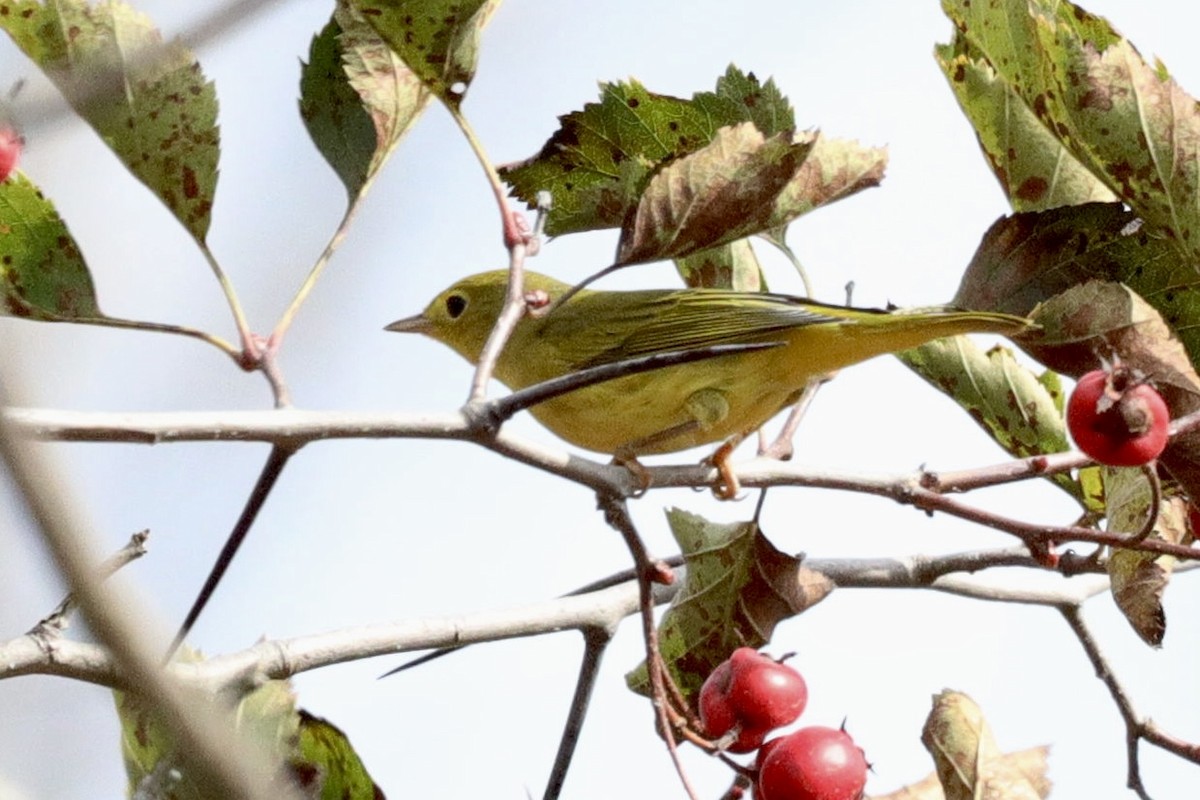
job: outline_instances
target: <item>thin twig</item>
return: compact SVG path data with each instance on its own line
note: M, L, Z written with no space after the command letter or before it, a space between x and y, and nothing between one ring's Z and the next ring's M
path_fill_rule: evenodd
M555 757L554 765L542 800L557 800L561 793L582 729L605 652L615 633L615 627L585 628L583 632L585 644L578 677L569 712Z
M286 411L179 412L127 414L7 409L0 412L15 427L39 439L66 441L114 441L148 443L191 441L258 440L298 447L310 441L345 438L429 438L474 441L501 454L596 490L632 496L640 487L625 468L598 462L500 432L490 431L458 414L401 415L397 413ZM1130 544L1127 533L1102 531L1076 526L1051 526L1028 523L969 506L943 494L957 491L961 484L949 482L949 473L920 472L914 475L874 476L803 470L789 463L757 458L738 466L737 476L744 487L801 486L874 494L930 512L938 511L1010 533L1028 542L1086 542L1190 559L1200 558L1200 548L1154 539ZM716 472L709 466L646 467L651 487L693 486L713 482ZM1019 471L1026 479L1046 474L1045 470L1028 470L1028 458L980 470L1004 483ZM956 473L966 486L982 485L971 471ZM1180 420L1190 425L1200 424L1200 413ZM1048 467L1066 469L1067 457ZM1061 454L1090 464L1077 454ZM1055 456L1045 456L1045 462L1055 462Z
M173 663L170 668L213 692L229 689L245 679L281 679L350 661L459 644L470 644L555 633L564 630L616 625L640 609L637 585L631 578L629 582L594 591L511 609L481 611L465 616L438 617L362 626L264 642L196 664ZM1062 581L1055 589L1001 589L952 574L964 568L976 573L987 569L988 558L1001 566L1015 563L1014 548L933 556L915 556L903 559L805 559L804 566L831 577L841 588L910 589L932 588L983 601L1026 603L1051 606L1076 605L1108 590L1108 580L1101 575L1090 581L1080 577ZM110 656L95 645L59 639L49 655L28 635L0 644L0 679L32 674L58 675L113 688L123 687ZM681 571L676 570L677 581L671 585L654 584L655 604L668 603L677 590ZM1200 565L1196 561L1176 566L1176 574Z
M1142 723L1125 690L1117 678L1083 618L1081 608L1077 605L1064 605L1059 609L1083 648L1098 677L1105 685L1118 709L1126 727L1128 769L1127 774L1127 787L1134 791L1143 800L1151 800L1141 780L1139 761L1138 744L1141 734Z
M101 563L96 569L98 580L105 580L123 567L145 555L147 551L145 543L149 537L149 530L143 530L132 535L127 543L118 551ZM46 637L60 634L66 628L68 615L75 609L77 604L73 594L68 593L58 606L48 615L37 623L26 635L37 637Z
M575 597L611 588L620 584L636 580L636 572L633 568L619 571L579 587L559 597ZM380 675L380 679L409 670L463 649L469 645L458 645L451 647L444 647L405 662ZM662 559L662 563L674 568L681 567L685 562L681 555Z
M170 659L189 634L213 594L255 521L267 498L295 450L282 445L274 445L241 514L234 526L166 654L166 661Z
M642 623L647 669L656 721L678 775L689 798L697 800L699 796L692 785L680 758L673 726L667 710L668 706L665 669L659 648L657 630L653 613L654 601L653 587L656 577L671 573L669 568L651 558L629 514L625 497L602 493L597 496L598 505L609 525L620 532L633 558L639 593L639 606Z

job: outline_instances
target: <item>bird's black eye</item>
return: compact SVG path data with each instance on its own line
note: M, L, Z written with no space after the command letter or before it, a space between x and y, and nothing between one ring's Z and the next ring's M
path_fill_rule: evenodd
M452 294L446 298L445 305L448 315L453 319L457 319L465 310L467 306L467 300L462 294Z

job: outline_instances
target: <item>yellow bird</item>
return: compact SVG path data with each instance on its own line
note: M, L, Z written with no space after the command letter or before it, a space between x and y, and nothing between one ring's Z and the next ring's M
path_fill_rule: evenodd
M581 290L562 304L522 316L496 364L495 376L514 391L585 368L658 353L737 343L781 343L773 348L736 353L619 378L576 390L531 407L532 415L562 439L588 450L608 454L637 471L636 456L672 452L718 441L727 443L712 457L725 483L718 493L729 498L738 488L725 459L735 444L797 400L808 380L881 354L908 349L937 338L973 332L1013 335L1032 326L1026 319L1002 314L935 308L889 311L826 305L782 294L686 288L670 290L616 291ZM447 345L475 364L505 301L508 272L499 270L466 277L436 296L420 314L387 325L387 331L419 332ZM523 287L553 304L572 287L545 275L527 271Z

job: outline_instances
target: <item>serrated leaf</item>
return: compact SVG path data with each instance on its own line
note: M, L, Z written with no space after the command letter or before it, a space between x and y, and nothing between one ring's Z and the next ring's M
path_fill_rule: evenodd
M499 5L499 0L351 0L352 4L425 85L447 105L456 108L460 105L474 76L482 31Z
M1056 374L1048 371L1038 375L1017 362L1009 349L997 346L985 353L970 337L958 336L936 340L916 348L896 354L899 359L929 383L956 401L1009 454L1018 458L1070 450L1062 414L1063 394ZM1103 508L1102 488L1097 469L1081 470L1078 479L1066 474L1050 476L1051 480L1091 511Z
M209 226L216 187L219 150L216 95L212 83L206 80L193 54L177 41L165 43L148 18L116 0L90 7L82 0L56 0L45 5L27 0L7 3L0 25L32 60L54 81L74 108L91 125L132 173L158 196L198 242L204 242Z
M1020 213L998 219L985 234L964 275L954 302L967 307L1027 315L1037 304L1088 280L1121 281L1143 297L1174 328L1194 362L1200 361L1200 292L1194 291L1200 284L1194 268L1165 237L1153 235L1134 215L1119 204L1088 204L1040 212Z
M794 142L789 132L767 138L750 122L720 129L708 145L668 164L653 176L639 198L635 212L623 226L616 263L624 265L681 257L758 233L780 223L772 215L775 198L793 178L813 144L808 136Z
M731 65L718 81L715 91L697 93L689 100L652 93L634 79L624 83L602 83L599 101L560 118L560 127L535 157L500 170L515 195L534 207L539 191L549 191L554 199L545 230L551 235L622 226L653 171L663 164L703 148L711 142L720 128L751 121L768 138L794 129L794 118L790 105L771 80L761 84L752 73L744 73Z
M336 8L330 21L312 41L308 63L302 66L300 112L311 137L319 150L342 181L352 202L374 176L399 141L423 111L432 94L354 9L344 2Z
M759 647L768 642L776 624L821 601L834 587L826 576L801 566L800 560L776 550L753 522L718 524L679 509L668 509L667 517L686 562L686 579L659 625L659 648L677 686L689 698L694 696L709 673L738 646ZM625 676L632 691L648 692L648 674L644 662Z
M781 238L775 231L802 215L816 208L835 202L865 189L878 186L882 180L887 163L886 148L866 147L855 141L828 138L817 131L812 148L797 173L775 202L774 215L777 224L765 232Z
M302 63L299 107L301 117L311 138L319 151L336 173L346 189L351 203L368 179L377 141L376 133L370 117L362 107L359 96L350 85L342 65L343 55L338 41L342 31L335 17L311 41L308 63Z
M92 279L79 248L51 202L21 173L0 184L0 285L4 298L0 313L43 320L97 319L103 317L98 307Z
M957 32L952 44L936 46L935 55L963 111L975 129L979 144L1012 207L1019 211L1044 210L1066 205L1113 201L1117 198L1104 184L1076 159L997 73L966 37Z
M1068 2L980 3L967 0L944 0L943 7L959 33L1043 124L1087 170L1194 262L1200 250L1200 111L1195 100L1180 88L1160 62L1150 66L1106 21Z
M299 713L298 754L291 762L292 770L304 791L317 800L384 800L384 794L374 782L345 733L328 721L301 709Z
M740 239L717 247L707 249L676 259L676 269L687 286L731 289L739 291L768 291L755 250L747 239Z
M1040 800L1049 794L1050 783L1035 761L1012 762L999 750L990 727L978 705L964 693L946 690L933 697L933 705L922 732L922 742L933 759L946 800Z
M1108 558L1107 569L1110 579L1110 590L1118 607L1140 638L1153 647L1161 646L1166 626L1165 612L1162 606L1162 596L1176 561L1174 557L1115 547ZM1132 534L1141 530L1151 511L1152 494L1148 479L1140 469L1132 468L1119 469L1105 468L1104 472L1108 506L1108 527L1109 531ZM1161 502L1150 538L1175 543L1183 542L1187 534L1187 501L1180 497L1168 497Z

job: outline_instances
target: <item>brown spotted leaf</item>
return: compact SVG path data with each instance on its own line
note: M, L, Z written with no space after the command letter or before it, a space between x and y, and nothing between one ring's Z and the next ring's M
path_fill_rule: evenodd
M795 131L792 107L771 80L761 83L753 73L745 73L731 65L712 91L698 92L688 99L653 93L637 81L600 84L600 101L560 117L560 126L535 157L501 169L502 176L512 188L512 193L533 207L540 191L550 192L553 202L546 223L546 232L551 235L622 226L637 206L641 193L655 172L675 160L706 147L721 129L749 121L767 138Z
M1041 210L1090 202L1108 202L1116 199L1112 191L1076 159L1023 101L1011 85L999 75L970 39L959 32L950 44L936 46L935 55L963 111L975 129L979 144L1012 207L1019 211Z
M1134 47L1102 19L1069 2L1034 0L1028 3L974 2L967 0L944 0L943 8L957 29L954 50L985 63L1072 157L1147 223L1156 234L1164 236L1194 264L1200 255L1200 107L1170 76L1163 63L1147 64Z
M0 287L3 297L0 313L49 321L96 319L103 317L98 307L91 275L75 241L53 205L23 174L17 173L0 184Z
M432 95L425 86L348 3L340 2L327 26L312 40L308 63L302 65L300 109L301 116L316 146L343 182L352 203L378 171L399 141L423 111Z
M211 211L216 188L219 141L216 93L191 52L177 41L165 43L147 18L118 0L90 6L82 0L60 0L44 5L27 0L6 3L0 25L32 60L55 82L74 108L91 125L133 174L158 196L198 242L204 242L211 220Z
M752 522L720 524L675 508L667 511L669 523L686 561L686 578L659 626L660 650L675 681L686 697L693 698L710 672L739 646L758 648L767 643L777 623L799 613L823 599L833 588L832 582L823 575L803 567L800 560L778 551ZM644 662L625 676L630 689L644 694L648 691L648 676Z
M774 201L796 174L813 144L808 135L795 142L788 132L768 138L751 123L747 122L720 129L708 145L665 166L652 177L638 200L637 208L623 227L616 263L624 265L682 257L775 227L780 221L773 218Z
M1039 212L1020 213L998 219L985 234L964 275L954 302L964 307L1027 315L1036 305L1072 287L1094 279L1124 283L1144 298L1176 331L1194 362L1200 359L1200 280L1193 265L1164 236L1154 234L1122 205L1094 203Z
M456 108L460 105L475 74L482 31L499 5L499 0L352 0L352 4L425 85L447 105Z

